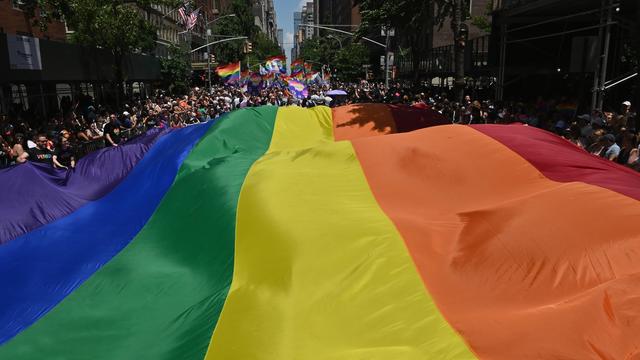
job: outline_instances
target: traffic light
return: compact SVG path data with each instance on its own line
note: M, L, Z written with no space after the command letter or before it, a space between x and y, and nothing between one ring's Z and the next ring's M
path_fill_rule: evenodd
M252 51L252 43L248 41L246 41L244 45L244 52L247 53L251 53Z
M216 58L214 54L210 54L210 62L212 63L216 63Z

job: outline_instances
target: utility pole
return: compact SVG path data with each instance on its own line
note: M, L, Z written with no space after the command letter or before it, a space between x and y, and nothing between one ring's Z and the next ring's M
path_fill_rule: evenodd
M459 103L462 103L464 96L465 77L464 60L464 54L466 43L466 38L468 35L468 28L464 22L464 8L463 4L466 0L453 0L453 15L451 24L454 37L454 53L455 75L455 83L454 83L456 98Z
M208 11L204 11L205 29L205 41L207 45L207 77L208 75L207 84L207 92L210 93L211 91L211 55L210 51L209 38L211 31L208 25L209 25L208 16Z
M385 87L387 91L389 88L389 58L390 36L390 26L387 26L384 28L386 33L385 50Z
M613 0L609 0L607 6L607 13L604 38L604 47L601 62L600 73L600 84L598 88L599 94L597 103L596 107L602 111L603 107L604 100L605 94L605 87L608 68L608 62L610 49L611 37L611 25L613 18Z
M632 105L638 113L638 105L640 105L640 76L638 76L635 81L635 87L633 88L635 95L633 100ZM640 49L640 22L636 20L635 39L635 43L636 49ZM636 71L640 71L640 51L636 51ZM640 19L640 4L636 3L636 19ZM638 119L638 115L636 115L636 130L640 124L640 119Z

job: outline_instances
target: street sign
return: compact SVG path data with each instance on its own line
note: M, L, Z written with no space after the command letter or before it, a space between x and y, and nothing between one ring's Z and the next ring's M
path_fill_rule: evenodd
M395 58L394 53L390 52L389 55L389 64L390 66L394 64ZM380 65L383 66L385 65L385 57L386 56L382 55L380 57Z
M395 30L394 28L390 28L389 32L389 36L392 37L396 36L395 35ZM381 32L381 36L385 36L387 35L386 31L386 27L382 27Z

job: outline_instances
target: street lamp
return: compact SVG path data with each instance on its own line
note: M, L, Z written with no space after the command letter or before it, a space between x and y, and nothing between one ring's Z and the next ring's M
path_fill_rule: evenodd
M390 46L390 31L386 31L386 43L384 44L381 43L366 37L362 37L359 39L372 43L381 47L385 49L385 55L386 59L385 64L385 84L388 89L389 82L389 71L388 73L389 65L389 60L390 56L389 52ZM326 30L348 35L354 37L357 35L354 33L345 31L333 28L327 26L341 26L339 25L323 25L325 26L318 25L304 24L300 24L299 27L308 27Z
M211 34L211 30L208 26L224 18L232 17L236 17L236 14L230 14L218 17L210 21L208 19L207 12L204 12L205 28L206 33L205 34L205 41L207 45L206 47L207 51L207 69L208 83L208 87L209 93L211 90L211 55L210 50L209 37Z
M213 20L207 22L207 21L205 19L205 23L206 21L205 28L208 28L209 25L218 21L224 18L231 17L237 17L237 15L235 14L227 14L229 15L224 15L216 18ZM206 12L205 14L205 18L206 19Z
M335 41L339 41L338 42L341 50L343 48L342 41L337 37L333 35L328 35L327 38L331 38L337 40Z

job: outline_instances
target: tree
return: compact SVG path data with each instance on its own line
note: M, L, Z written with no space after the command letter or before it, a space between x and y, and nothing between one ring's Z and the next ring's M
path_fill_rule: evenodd
M118 104L124 91L123 85L124 81L123 62L125 55L130 53L150 50L155 47L156 33L156 27L143 17L139 9L150 9L152 4L161 4L175 6L180 2L176 0L24 0L27 16L31 17L34 23L45 29L48 23L54 19L64 19L69 27L74 30L70 38L71 42L88 46L99 47L110 50L114 57L114 76L116 87L116 97Z
M451 19L451 28L454 35L455 43L454 57L456 78L456 85L458 97L462 100L464 88L464 43L461 39L461 26L468 14L469 0L359 0L355 2L361 6L362 23L357 32L359 36L365 36L370 32L381 27L393 27L405 38L411 51L414 76L417 80L419 62L427 50L429 41L425 38L432 33L434 25L442 28L447 19Z
M492 28L491 14L493 11L493 0L487 2L484 14L477 16L471 16L471 24L475 26L487 34L491 34Z
M313 65L319 66L332 64L338 50L335 46L335 42L331 43L330 39L324 38L312 38L304 40L300 47L299 58L303 59Z
M397 34L402 34L400 46L404 45L411 50L412 67L415 81L418 78L420 61L424 56L429 48L429 35L432 34L434 23L434 0L404 0L400 1L384 0L358 0L362 17L362 22L357 32L357 36L366 36L371 33L379 33L380 29L384 27L395 29Z
M367 47L361 44L356 43L354 44L349 44L336 53L333 63L334 68L337 70L338 75L341 80L350 81L356 81L364 77L364 72L363 65L369 60L369 53Z
M188 60L188 54L185 49L175 46L169 47L169 57L160 59L161 67L161 72L163 79L163 86L172 94L183 94L187 92L189 87L189 81L191 70L191 66Z
M441 12L440 16L443 16L441 21L444 21L445 15L450 15L451 19L451 27L454 37L454 53L455 75L454 89L456 94L457 101L461 103L464 97L465 78L464 59L465 45L466 39L462 32L463 28L463 23L466 18L467 0L448 0L446 1L440 0L439 8ZM468 27L467 29L467 36L468 34Z
M247 0L233 0L226 12L221 14L221 16L232 14L236 16L224 18L217 22L212 26L212 31L215 35L232 36L246 36L252 44L253 52L248 54L243 53L243 42L230 42L214 45L212 50L220 63L229 63L243 60L254 63L261 62L267 57L281 54L282 52L278 44L267 37L254 23L254 19L251 8L251 1Z

